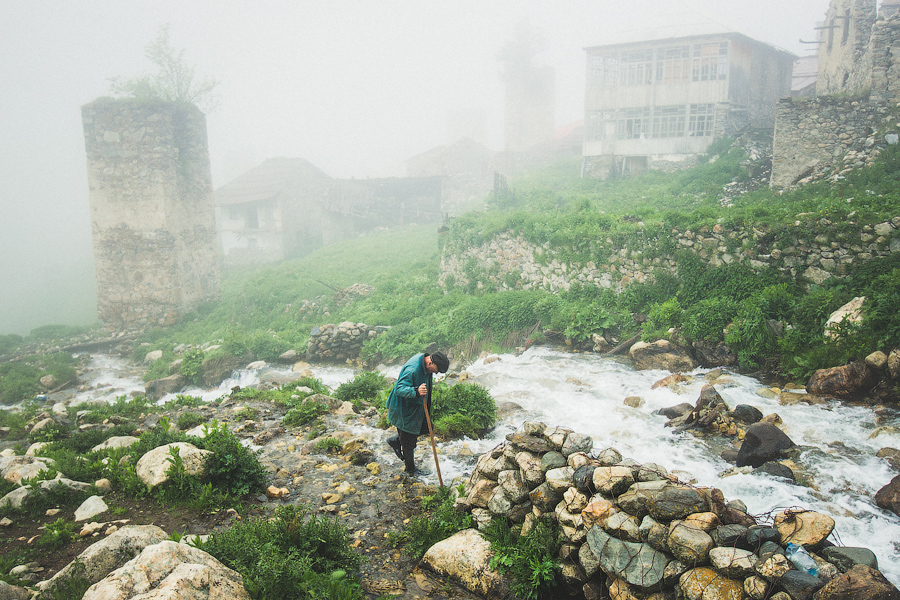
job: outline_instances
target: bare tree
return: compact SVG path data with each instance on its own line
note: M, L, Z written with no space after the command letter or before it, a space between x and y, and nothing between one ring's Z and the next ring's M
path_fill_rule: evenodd
M196 82L194 69L185 62L184 56L185 50L172 47L170 40L169 24L161 26L157 38L145 48L145 57L158 67L158 72L135 78L109 77L111 94L120 97L131 97L141 100L164 100L168 101L194 103L207 112L213 110L217 103L213 91L219 82L210 77Z

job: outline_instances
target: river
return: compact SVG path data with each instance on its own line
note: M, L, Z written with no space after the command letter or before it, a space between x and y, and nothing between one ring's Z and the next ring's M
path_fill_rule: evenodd
M742 499L751 514L764 517L785 508L802 507L828 514L837 522L831 541L846 546L864 546L875 552L881 570L891 582L900 587L900 517L875 506L874 494L894 476L886 460L874 457L881 447L900 448L900 411L877 414L872 408L831 401L823 405L783 406L756 393L764 385L750 377L729 373L730 385L716 385L727 405L750 404L765 414L776 413L782 417L784 432L804 450L799 461L810 487L796 485L765 475L741 474L719 477L733 466L718 458L721 448L713 449L705 439L664 427L667 418L653 413L659 409L684 402L694 404L699 396L707 370L699 369L676 390L664 387L651 389L652 384L670 374L664 371L636 371L627 363L590 354L571 354L537 346L519 355L499 355L500 360L486 364L482 359L465 368L474 381L486 387L498 403L512 401L524 408L508 416L486 439L457 441L441 444L441 472L446 482L471 470L471 459L458 458L463 445L478 455L494 447L526 420L538 420L552 426L564 426L593 437L595 451L610 447L641 463L654 462L674 472L683 480L720 488L727 500ZM105 399L144 390L138 371L119 359L95 354L87 377L95 389L77 394L76 400ZM211 401L226 393L235 385L247 386L259 382L260 369L238 371L217 389L185 391ZM332 389L355 376L351 368L313 365L313 374ZM624 398L637 395L646 402L638 409L623 405ZM364 432L374 442L382 442L386 433L379 430ZM385 375L396 376L400 366L383 368ZM424 465L433 472L429 454L423 457Z

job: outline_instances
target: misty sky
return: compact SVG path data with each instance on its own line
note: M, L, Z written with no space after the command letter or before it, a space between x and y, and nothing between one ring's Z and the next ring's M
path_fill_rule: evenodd
M80 1L0 0L0 333L26 333L33 327L52 322L87 324L95 321L88 195L80 106L109 93L108 77L141 75L152 70L143 53L163 24L171 24L171 40L200 75L218 79L218 108L207 117L214 188L218 187L267 158L277 156L303 157L334 177L402 176L406 159L449 141L448 118L450 113L480 115L485 145L502 150L503 96L497 56L518 27L532 27L545 42L537 62L556 68L557 127L583 118L585 47L635 38L647 30L665 37L704 23L706 30L734 30L800 55L809 55L815 24L824 18L828 0L388 0L261 0L253 3L222 0L86 0Z

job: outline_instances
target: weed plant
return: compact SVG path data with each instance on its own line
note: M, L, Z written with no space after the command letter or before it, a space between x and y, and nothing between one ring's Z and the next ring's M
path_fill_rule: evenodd
M395 547L402 546L404 553L416 561L420 560L427 550L436 543L450 537L456 533L472 527L472 516L467 512L457 510L454 504L455 499L451 488L441 487L435 494L424 496L422 500L422 507L423 513L412 517L402 531L395 533L390 533L388 541ZM457 490L462 493L462 485Z
M350 546L349 536L345 528L335 520L315 516L308 507L300 505L278 506L272 518L253 519L237 523L225 532L215 532L205 541L196 545L242 575L245 587L252 598L265 598L271 600L302 598L357 599L363 597L356 572L362 559Z
M368 371L357 374L351 381L340 384L336 389L334 393L334 397L342 401L349 401L358 400L371 401L377 398L382 391L387 387L387 381L384 375L373 371Z
M451 387L441 380L432 387L432 418L436 433L449 438L456 438L465 436L476 439L481 437L492 429L497 422L496 404L489 392L481 385L469 383L459 383Z
M76 524L73 522L68 522L64 518L60 518L55 521L46 525L43 532L36 541L37 546L46 551L50 551L57 550L79 538L75 530Z
M327 406L323 404L310 399L304 399L301 403L290 409L285 415L281 421L288 426L301 426L311 422L327 412Z
M492 550L495 554L490 563L490 567L510 576L513 581L511 590L516 597L531 600L557 597L558 569L556 562L560 546L560 533L558 524L548 519L539 519L533 530L526 535L522 535L518 529L511 528L505 519L493 518L483 532L484 536L490 541Z

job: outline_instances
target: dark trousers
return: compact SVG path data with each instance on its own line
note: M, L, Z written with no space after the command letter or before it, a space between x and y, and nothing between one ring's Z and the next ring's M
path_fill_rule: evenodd
M398 436L400 441L402 454L403 454L405 462L405 470L412 474L415 470L414 453L417 441L418 435L406 432L398 429Z

